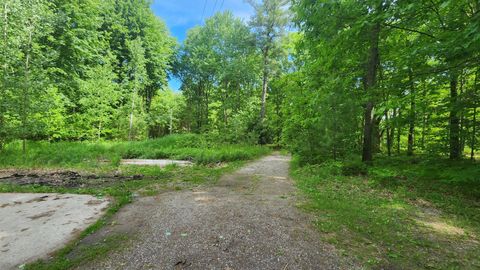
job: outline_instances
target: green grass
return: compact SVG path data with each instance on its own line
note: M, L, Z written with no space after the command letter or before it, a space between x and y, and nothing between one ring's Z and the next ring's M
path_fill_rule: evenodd
M467 161L453 162L439 159L425 160L420 157L412 158L401 157L397 158L378 157L374 165L369 168L354 162L329 162L319 165L299 167L294 164L292 175L296 180L298 186L307 196L306 203L301 206L317 217L315 223L325 240L333 244L346 255L352 255L369 268L380 269L474 269L480 268L480 185L480 164Z
M7 145L0 155L0 168L7 168L11 167L20 168L97 168L107 166L105 165L117 166L121 158L162 159L166 158L188 160L200 164L208 164L253 159L271 151L266 147L243 145L219 144L209 141L205 136L193 134L184 134L182 135L173 135L153 140L129 142L58 142L54 143L44 142L28 142L26 158L22 155L21 142L14 142Z

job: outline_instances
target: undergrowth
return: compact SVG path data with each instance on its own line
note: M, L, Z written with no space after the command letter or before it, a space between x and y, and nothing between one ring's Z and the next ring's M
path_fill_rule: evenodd
M480 269L480 188L480 164L467 161L454 162L440 159L427 160L421 157L411 158L404 157L390 158L378 158L374 165L367 167L358 162L347 161L341 162L330 161L319 165L298 166L294 161L292 174L298 186L308 197L307 202L301 206L314 214L317 218L315 223L325 239L347 255L353 255L363 264L375 269Z
M121 159L141 158L146 159L175 159L190 160L199 164L206 164L254 159L271 151L266 147L246 145L219 144L208 140L205 136L194 134L184 134L182 135L172 135L157 139L143 141L121 142L37 142L28 142L26 155L23 155L21 142L13 142L7 145L0 153L0 167L6 168L11 167L37 168L54 167L90 168L110 165L114 167L118 165Z

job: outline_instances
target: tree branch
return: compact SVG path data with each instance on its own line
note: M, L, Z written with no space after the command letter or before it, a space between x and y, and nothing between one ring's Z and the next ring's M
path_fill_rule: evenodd
M434 35L424 32L418 30L412 29L407 28L395 25L386 23L384 23L384 26L390 27L396 29L402 30L410 32L412 32L427 36L434 39L437 39Z

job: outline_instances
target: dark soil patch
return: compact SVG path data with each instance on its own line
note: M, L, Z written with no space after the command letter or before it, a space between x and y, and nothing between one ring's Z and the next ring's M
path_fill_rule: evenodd
M0 179L0 183L8 183L18 185L36 185L52 187L78 188L97 187L102 187L115 184L119 182L136 180L140 180L145 177L142 175L127 176L117 175L105 175L101 176L93 174L83 174L73 171L57 171L53 172L14 172L7 175L4 174Z

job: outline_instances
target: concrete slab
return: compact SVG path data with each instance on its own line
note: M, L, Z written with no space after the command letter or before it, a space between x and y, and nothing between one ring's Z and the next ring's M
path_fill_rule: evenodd
M0 195L0 269L4 270L11 269L18 269L19 265L46 257L53 252L61 248L76 237L82 231L102 216L109 203L107 199L99 199L93 196L87 195L57 194L14 194L6 193Z
M165 167L169 165L175 164L179 166L189 166L193 165L193 163L189 161L176 160L160 159L154 159L156 160L148 159L125 159L121 161L121 164L126 165L131 165L150 166L154 166Z

